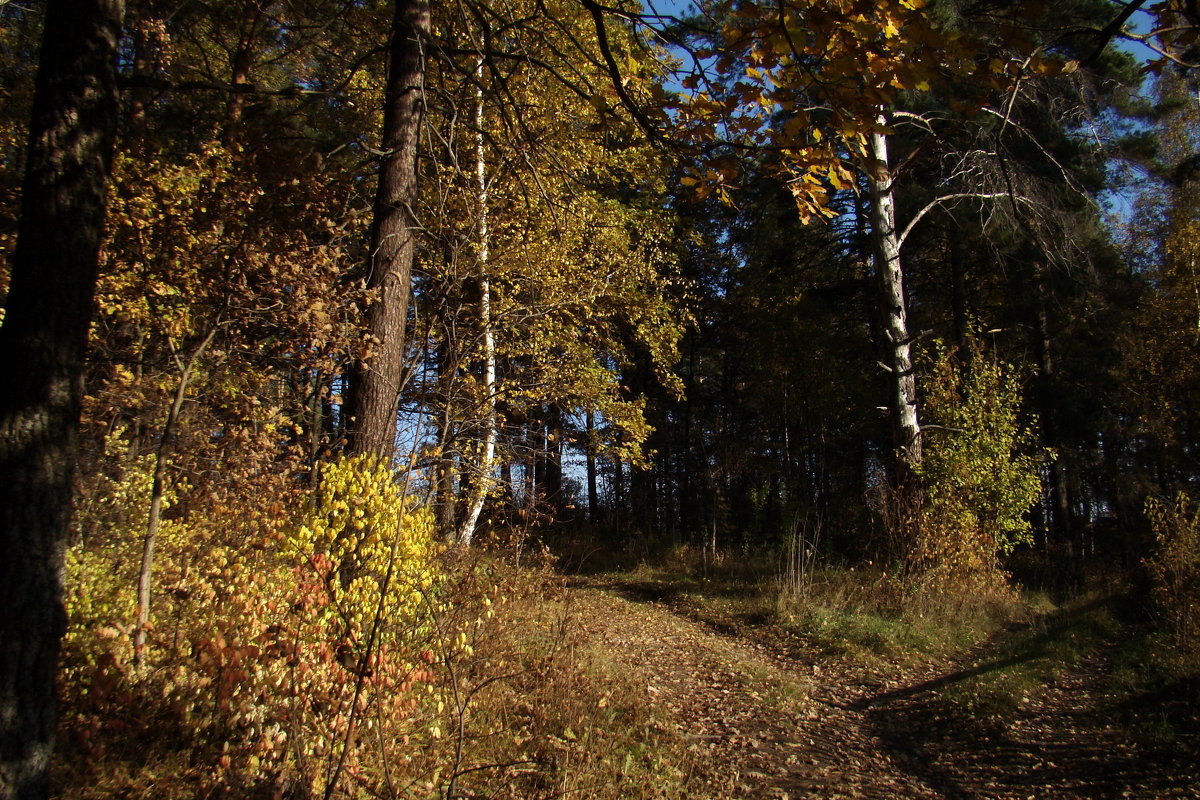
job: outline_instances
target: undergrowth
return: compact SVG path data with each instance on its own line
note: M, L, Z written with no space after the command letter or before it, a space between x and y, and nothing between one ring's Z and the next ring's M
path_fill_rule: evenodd
M628 570L607 573L604 579L641 598L666 603L696 619L730 633L749 628L768 628L800 638L828 656L869 665L900 662L960 651L1014 620L1029 618L1034 601L1002 586L990 592L976 591L955 595L904 579L898 572L869 565L862 567L815 565L805 571L802 583L788 577L796 573L780 570L773 560L734 557L727 553L708 560L696 549L682 547Z
M964 669L965 677L950 683L942 693L942 698L965 725L980 736L989 736L1003 731L1019 713L1021 708L1065 672L1078 666L1114 636L1120 626L1106 603L1099 600L1078 601L1070 607L1036 616L1030 624L1019 627L998 637L980 653L975 666Z
M1003 625L1028 613L1028 602L1017 594L1002 588L989 592L978 591L972 594L949 594L942 590L932 591L923 584L906 581L897 572L870 567L862 568L818 568L804 587L783 586L778 594L778 616L788 626L828 654L870 662L881 657L893 661L955 652L964 649Z
M567 797L664 799L688 796L694 770L677 734L646 710L625 663L594 648L580 634L562 581L546 562L517 568L506 554L440 552L430 539L427 511L413 505L382 471L336 464L316 501L272 502L249 514L249 497L176 526L161 542L154 612L142 668L133 659L127 541L123 528L79 541L71 555L72 622L64 642L60 741L53 772L54 795L66 798L512 798Z
M1137 741L1156 749L1184 752L1192 759L1200 759L1200 662L1172 646L1171 634L1144 628L1123 637L1114 655L1106 685L1112 697L1112 713Z
M1001 734L1045 688L1104 649L1108 656L1095 662L1108 671L1100 687L1102 711L1144 745L1200 756L1200 666L1187 650L1174 647L1175 631L1156 631L1147 618L1148 609L1130 599L1132 595L1076 597L1060 607L1044 594L996 584L973 584L972 591L955 593L876 566L840 567L812 563L803 570L778 570L774 578L770 562L722 557L705 563L696 551L680 548L626 571L606 573L601 580L638 599L659 602L732 636L785 636L802 641L833 661L870 671L889 670L937 658L961 665L935 693L944 712L969 734L985 739Z

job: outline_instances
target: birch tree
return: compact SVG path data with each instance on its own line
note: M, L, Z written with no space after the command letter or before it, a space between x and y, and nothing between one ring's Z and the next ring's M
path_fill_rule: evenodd
M484 130L485 114L483 79L484 60L481 53L476 63L475 76L477 83L475 94L475 175L477 195L477 220L476 243L478 264L477 277L479 288L478 310L483 366L479 389L484 407L482 440L477 447L478 458L469 481L469 494L466 500L466 509L457 531L456 540L463 545L470 545L478 519L492 484L492 471L498 433L496 406L496 351L491 310L491 284L489 272L488 180Z

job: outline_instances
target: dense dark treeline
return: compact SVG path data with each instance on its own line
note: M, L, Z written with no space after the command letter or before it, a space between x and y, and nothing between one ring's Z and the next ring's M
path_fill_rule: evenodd
M915 220L904 246L910 326L927 369L938 346L969 367L969 339L979 340L987 357L1012 364L1021 377L1024 413L1038 425L1039 445L1056 454L1041 465L1042 499L1029 513L1038 534L1022 560L1069 579L1060 566L1071 562L1076 580L1085 563L1134 565L1149 541L1135 486L1168 494L1191 479L1163 481L1158 465L1142 458L1134 396L1145 388L1125 382L1125 338L1138 324L1136 308L1154 295L1153 267L1129 263L1104 211L1113 194L1154 186L1163 167L1140 161L1137 186L1115 184L1122 153L1144 147L1155 126L1137 92L1140 76L1131 56L1110 50L1087 70L1027 85L1002 108L957 110L956 94L911 94L902 98L891 146L905 164L895 183L900 228ZM683 337L679 370L686 387L683 401L662 397L652 404L653 490L632 514L668 538L698 542L715 535L721 545L777 546L799 520L821 520L833 550L849 557L893 557L880 504L892 475L885 364L864 184L842 191L834 200L838 215L826 225L801 225L789 197L769 175L749 167L732 209L713 200L705 207L682 201L683 218L694 217L695 241L685 241L684 268L698 297L696 326ZM1037 34L1065 59L1083 59L1095 49L1094 40L1063 35L1104 10L1104 3L1059 6L1055 18L1041 19ZM988 37L996 21L989 8L939 6L951 23Z

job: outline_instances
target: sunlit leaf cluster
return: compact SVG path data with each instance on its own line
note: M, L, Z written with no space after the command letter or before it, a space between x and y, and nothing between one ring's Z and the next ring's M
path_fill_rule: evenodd
M953 576L989 575L1015 547L1033 541L1029 516L1041 498L1041 474L1047 455L1038 448L1034 425L1023 411L1019 371L997 360L977 344L972 344L970 361L962 361L946 348L935 345L929 378L925 384L926 431L925 456L919 469L924 493L918 519L916 563Z

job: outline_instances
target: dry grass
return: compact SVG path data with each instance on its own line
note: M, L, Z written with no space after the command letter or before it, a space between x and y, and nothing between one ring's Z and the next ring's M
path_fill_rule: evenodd
M452 716L463 746L453 790L465 797L507 797L668 798L689 796L688 783L692 768L681 740L641 702L644 692L627 665L596 645L580 630L562 580L547 570L518 572L495 560L487 568L487 582L509 594L504 608L479 628L472 656L457 666L458 712Z

